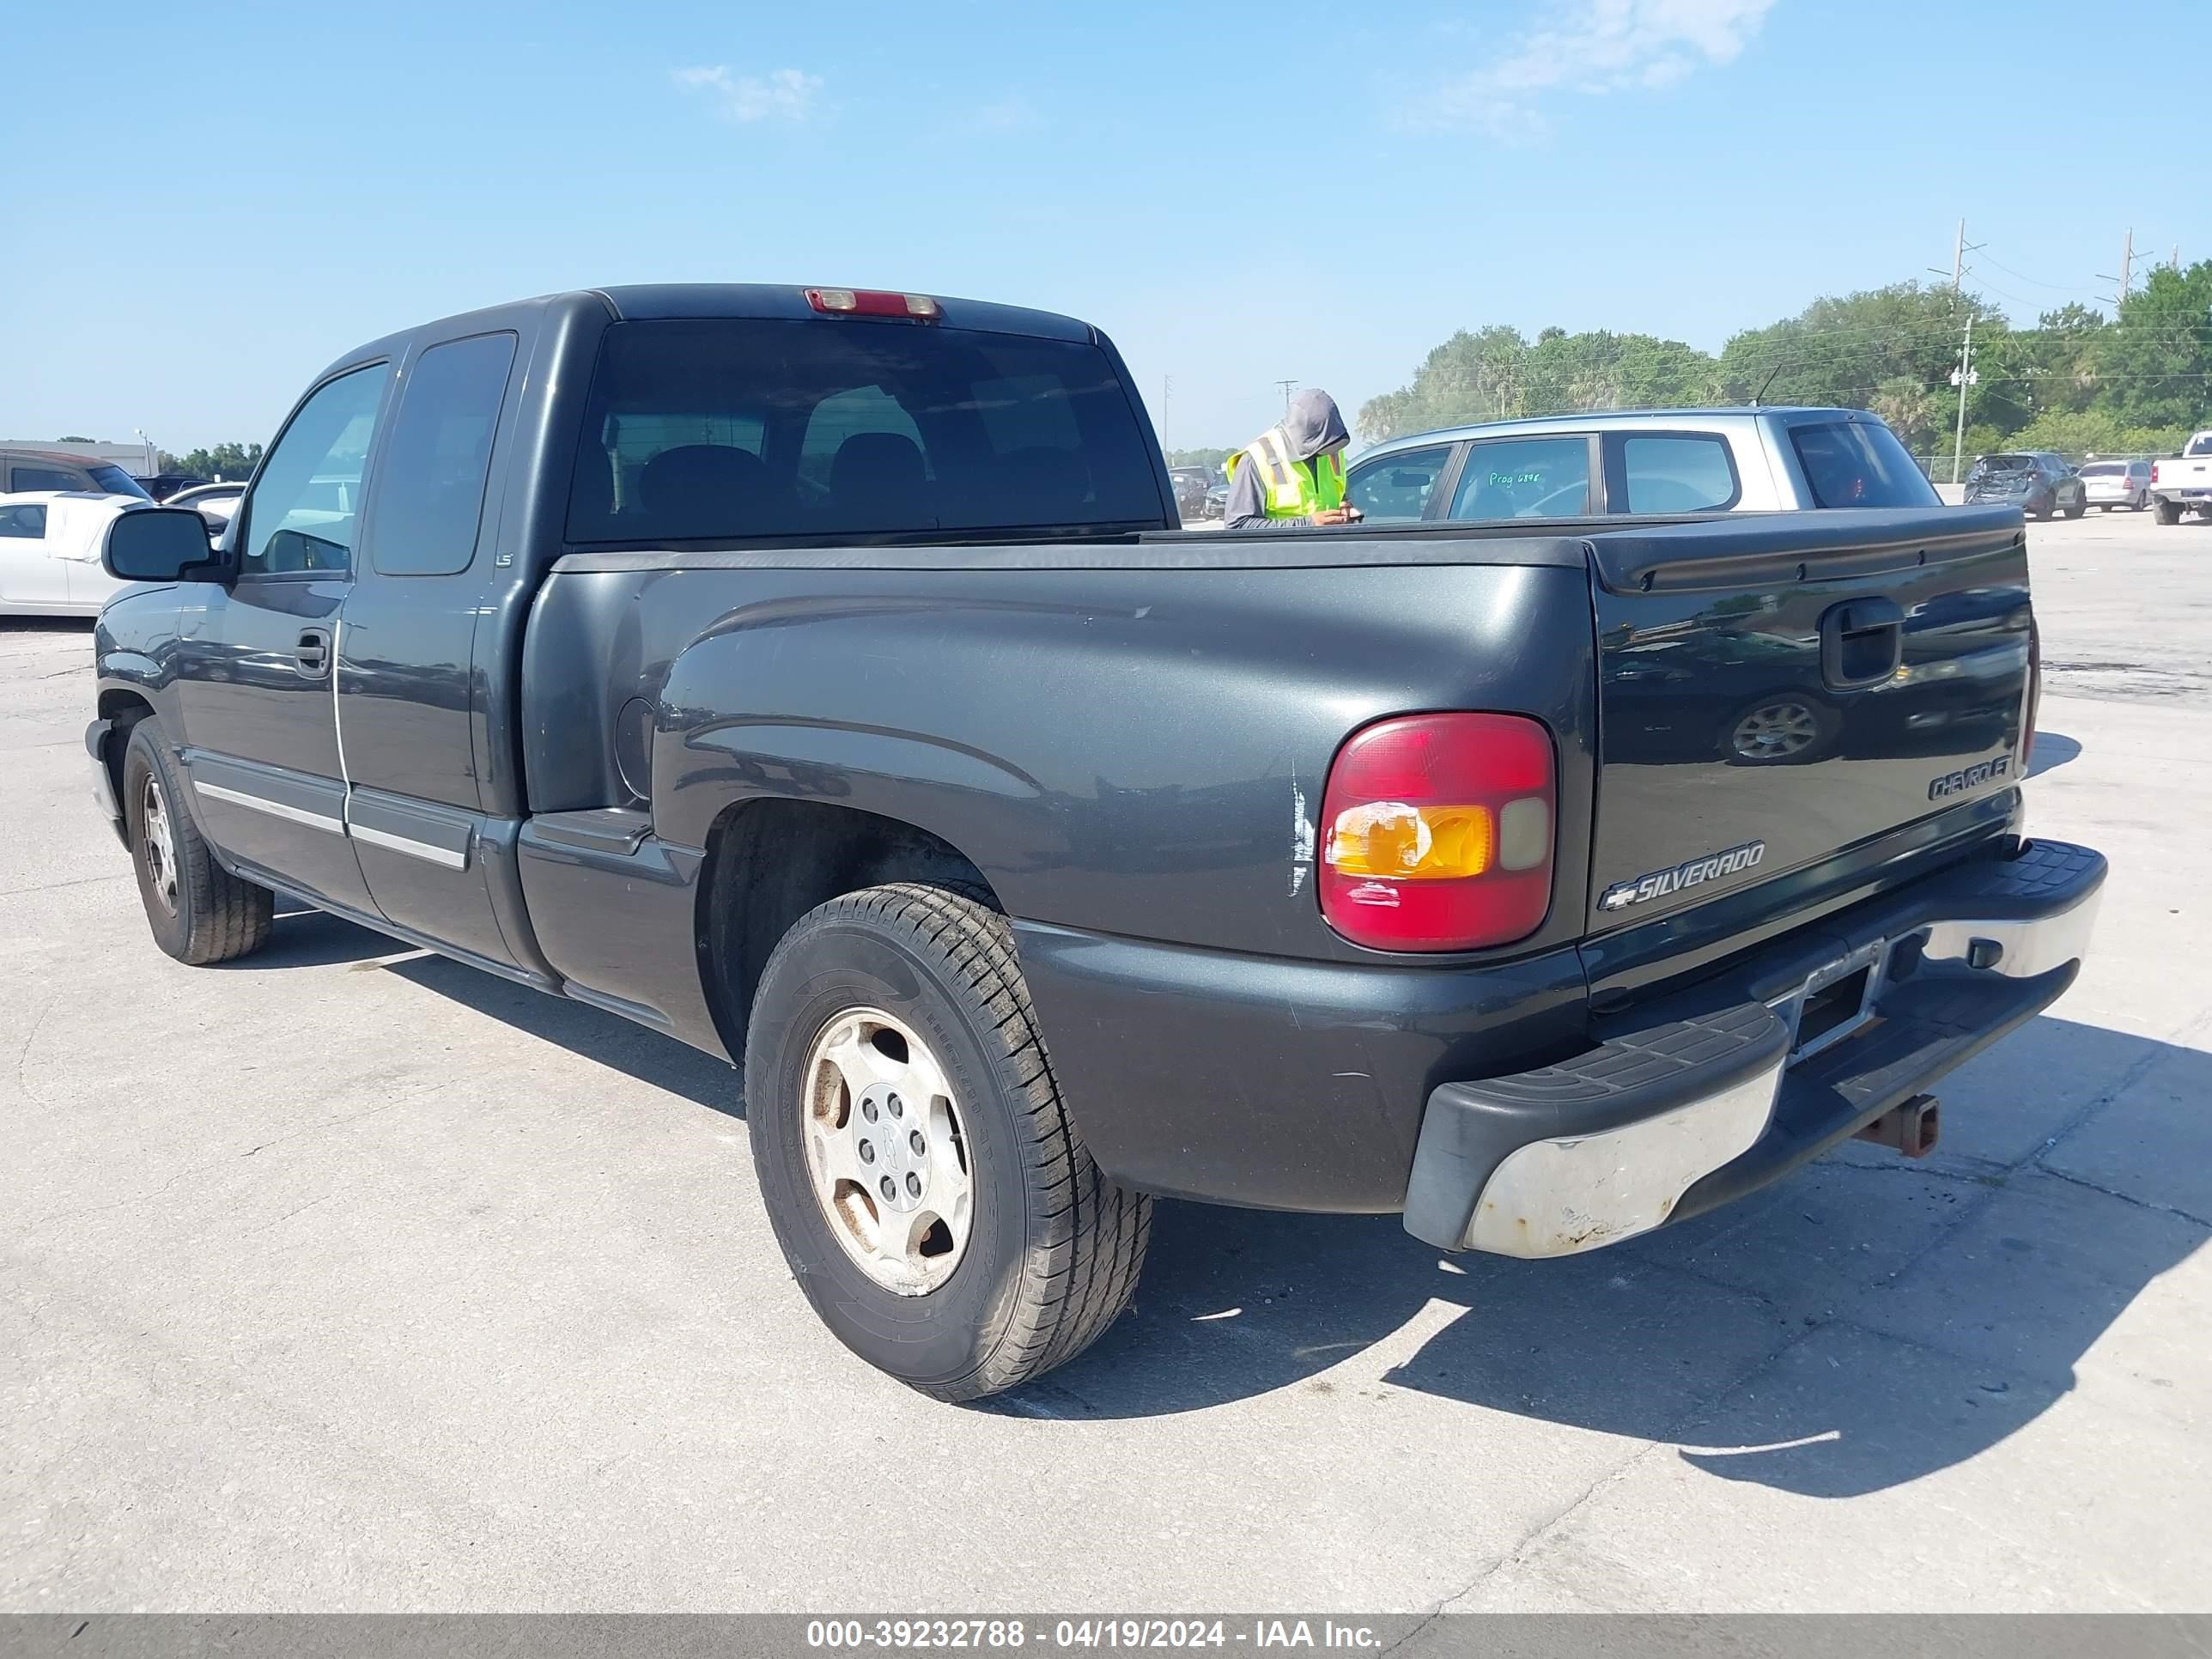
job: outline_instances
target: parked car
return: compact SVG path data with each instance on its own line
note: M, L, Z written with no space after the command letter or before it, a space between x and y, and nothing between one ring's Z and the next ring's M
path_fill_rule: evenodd
M1885 422L1868 411L1831 408L1762 407L1613 411L1480 424L1396 438L1364 452L1348 470L1346 496L1371 526L1424 520L1465 522L1812 508L1935 507L1940 498Z
M0 494L0 615L96 616L105 602L125 585L106 574L100 562L107 524L118 514L143 505L133 499L106 494L35 491Z
M1168 469L1179 514L1186 518L1201 515L1206 494L1213 477L1206 467L1176 466Z
M0 448L0 493L52 492L106 494L151 500L145 490L123 468L108 462L63 451L31 448Z
M158 502L164 502L185 489L206 484L208 481L195 475L172 473L157 474L150 477L135 476L133 479L149 497Z
M1130 1304L1156 1194L1309 1212L1395 1212L1431 1246L1541 1258L1605 1246L1759 1188L1855 1133L1926 1150L1936 1080L2062 994L2077 975L2105 867L2097 853L2020 834L2037 686L2027 554L2017 509L1918 507L1537 526L1177 532L1169 475L1120 356L1090 325L1038 312L889 292L699 285L557 295L424 325L345 354L318 377L278 434L220 550L191 511L150 507L113 520L106 566L141 582L102 614L88 751L158 946L194 964L243 957L270 939L277 892L737 1060L757 1185L798 1286L854 1352L937 1398L969 1399L1020 1382L1080 1352ZM1712 669L1756 659L1747 696L1792 686L1830 711L1833 744L1752 765L1640 665L1664 652Z
M1230 484L1224 480L1218 480L1209 485L1201 507L1200 516L1205 520L1218 520L1224 519Z
M2025 514L2044 520L2059 513L2068 519L2081 519L2088 508L2087 486L2062 455L2050 452L2015 452L1978 457L1966 482L1966 504L2016 504Z
M2108 513L2120 507L2140 512L2151 502L2151 462L2146 459L2130 460L2091 460L2076 470L2084 486L2087 502Z
M2179 524L2184 514L2193 509L2212 519L2212 429L2194 434L2178 457L2152 462L2151 487L2157 522L2168 526Z
M227 526L246 488L245 483L231 482L200 484L179 490L167 499L166 505L195 510L207 521L212 532L219 534Z

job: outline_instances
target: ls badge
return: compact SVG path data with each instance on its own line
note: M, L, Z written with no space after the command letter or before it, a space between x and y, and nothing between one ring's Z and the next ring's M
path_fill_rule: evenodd
M1711 854L1694 858L1678 866L1613 884L1604 890L1597 902L1601 912L1614 912L1753 867L1763 860L1766 849L1763 841L1753 841Z

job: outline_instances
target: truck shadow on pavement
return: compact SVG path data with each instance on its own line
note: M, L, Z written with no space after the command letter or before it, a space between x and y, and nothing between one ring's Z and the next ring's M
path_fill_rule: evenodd
M1944 1144L1923 1164L1852 1143L1747 1201L1610 1249L1545 1263L1437 1252L1407 1236L1396 1218L1283 1215L1161 1201L1135 1308L1077 1360L983 1409L1075 1422L1178 1414L1293 1390L1355 1431L1390 1432L1389 1402L1418 1399L1661 1445L1703 1473L1809 1496L1848 1497L1883 1490L1969 1460L2032 1423L2075 1387L2077 1365L2141 1294L2212 1236L2212 1054L2044 1016L1948 1080ZM438 957L329 916L288 915L269 949L230 970L341 964L395 974L481 1013L709 1109L743 1117L738 1072L667 1036ZM2125 1340L2097 1361L2101 1386L2172 1401L2173 1353Z
M2038 731L2035 734L2027 777L2033 778L2062 767L2078 757L2082 751L2082 744L2072 738L2055 732Z
M1395 1218L1309 1218L1161 1204L1137 1310L1087 1354L1014 1396L1007 1410L1077 1419L1187 1412L1287 1389L1334 1396L1339 1415L1370 1413L1399 1390L1512 1416L1663 1444L1704 1473L1809 1496L1848 1497L1882 1490L1968 1460L2031 1423L2075 1386L2075 1364L2150 1284L2191 1255L2207 1237L2212 1180L2198 1160L2184 1174L2146 1177L2157 1202L2129 1194L2139 1172L2183 1161L2209 1144L2203 1103L2212 1099L2212 1055L2046 1017L2010 1038L2003 1078L2092 1078L2077 1109L2058 1103L2065 1128L2014 1160L1939 1152L1929 1169L1855 1144L1747 1201L1614 1249L1546 1263L1437 1253L1406 1236ZM2037 1108L1962 1072L1946 1097L1953 1121ZM2100 1362L2131 1389L2173 1388L2154 1357Z
M228 973L351 965L355 969L392 973L514 1028L694 1103L741 1119L744 1114L739 1073L728 1064L618 1016L517 984L428 951L416 952L404 942L325 913L280 902L277 931L266 948L221 969Z

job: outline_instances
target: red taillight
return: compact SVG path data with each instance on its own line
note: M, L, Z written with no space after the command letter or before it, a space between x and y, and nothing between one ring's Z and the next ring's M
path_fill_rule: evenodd
M2150 466L2149 483L2154 485L2159 483L2160 475L2158 464L2154 462Z
M1540 723L1521 716L1470 713L1413 715L1382 720L1356 732L1340 750L1328 776L1322 807L1318 890L1323 915L1339 933L1353 943L1381 950L1420 951L1466 950L1511 942L1535 931L1548 910L1553 879L1556 789L1553 744Z
M938 302L930 296L895 292L809 288L803 294L814 311L828 314L904 317L924 320L940 320L943 313Z

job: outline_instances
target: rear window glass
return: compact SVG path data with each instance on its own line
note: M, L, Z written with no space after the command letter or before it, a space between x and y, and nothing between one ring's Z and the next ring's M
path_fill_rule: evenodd
M2085 478L2118 477L2125 475L2129 469L2118 464L2093 463L2079 468L2080 476Z
M593 380L568 514L569 540L594 543L1158 525L1164 519L1149 449L1111 360L1094 344L941 328L842 320L723 319L627 322L609 329Z
M1887 425L1870 422L1834 422L1791 426L1790 434L1815 505L1823 508L1928 507L1941 505L1934 488Z
M96 487L107 493L149 500L153 499L138 481L118 466L107 464L93 464L87 469Z

